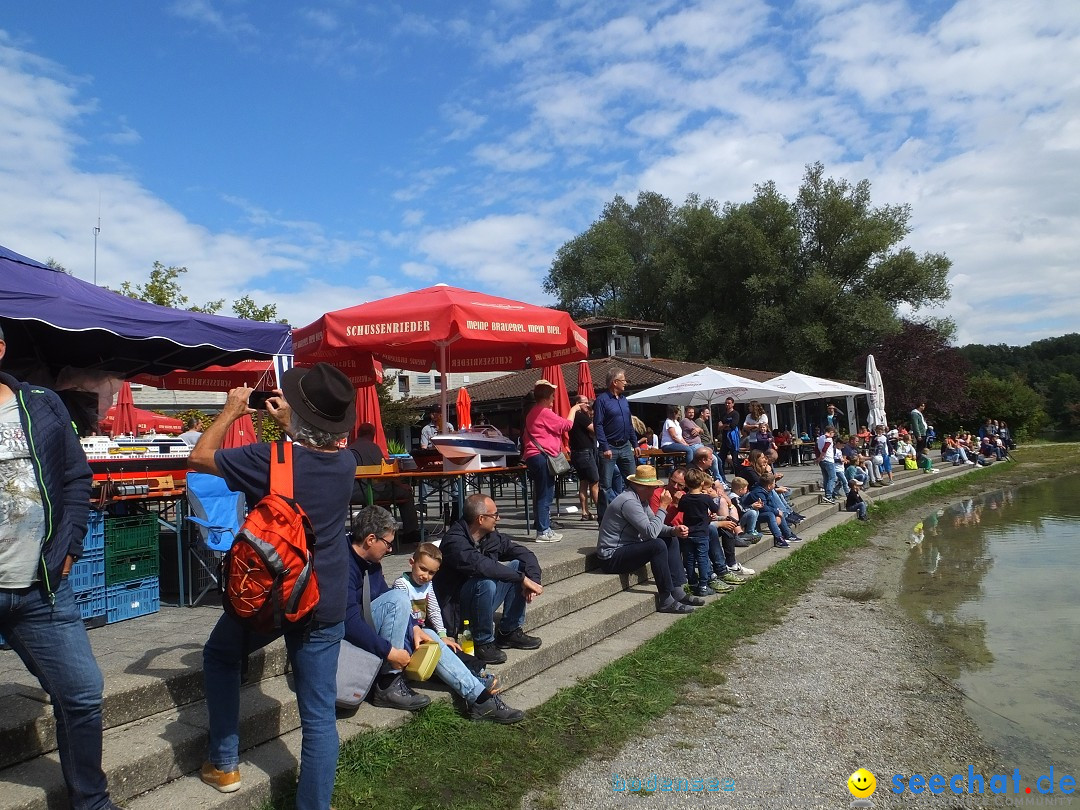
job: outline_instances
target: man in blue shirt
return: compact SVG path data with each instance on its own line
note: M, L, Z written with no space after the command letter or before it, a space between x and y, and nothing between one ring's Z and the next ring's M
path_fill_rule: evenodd
M594 403L594 426L599 455L600 489L606 496L598 506L598 516L602 519L605 508L625 488L624 480L635 472L634 448L637 442L637 434L632 424L628 402L623 393L626 386L626 370L613 366L606 375L607 390L599 394ZM614 474L616 467L620 474L617 478Z

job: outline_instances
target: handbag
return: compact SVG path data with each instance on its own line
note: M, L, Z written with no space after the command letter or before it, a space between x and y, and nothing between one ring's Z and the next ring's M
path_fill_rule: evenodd
M555 455L551 455L544 451L534 439L530 439L540 454L546 457L549 470L553 476L558 476L570 472L571 466L569 461L564 453L559 453Z
M340 709L355 709L365 699L384 663L383 659L342 639L339 648L336 681L336 707ZM374 627L371 611L370 588L366 570L363 579L363 618L370 626Z
M904 462L904 466L906 470L914 470L918 469L918 465L916 460L909 458L905 458Z
M874 465L878 466L882 466L884 463L884 459L883 455L879 453L873 456L872 461Z

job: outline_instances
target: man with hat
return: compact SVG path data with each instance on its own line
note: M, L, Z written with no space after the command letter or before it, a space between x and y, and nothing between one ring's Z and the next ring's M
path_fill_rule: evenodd
M335 712L337 658L346 613L349 548L344 531L356 468L354 455L338 448L355 421L355 391L344 373L322 362L309 369L294 367L282 376L280 393L268 400L265 410L284 428L293 441L294 497L311 521L315 537L314 558L320 598L312 620L302 628L283 632L293 670L303 733L301 763L295 803L299 810L326 810L330 805L339 748ZM222 614L203 649L209 731L209 756L201 771L201 780L223 793L240 789L239 754L239 695L242 664L247 655L283 634L256 634L226 613ZM244 387L232 389L221 413L203 434L189 456L190 469L223 477L231 489L245 494L249 509L268 493L272 444L258 443L225 450L220 448L230 424L252 411L247 405L252 389Z
M627 479L630 488L617 496L608 506L600 525L597 549L601 569L606 573L628 574L639 569L649 561L658 593L658 611L666 613L684 614L692 612L694 606L704 605L704 599L684 593L678 573L683 568L678 539L687 537L689 533L686 525L672 526L665 524L666 513L673 500L671 492L665 488L661 493L658 511L654 512L648 507L654 489L664 486L652 465L639 465Z
M56 741L70 805L78 809L113 810L102 765L102 674L96 662L68 577L72 565L82 552L87 526L92 474L70 416L57 394L40 386L27 384L0 372L0 473L5 481L0 503L4 519L0 523L0 629L14 651L35 675L49 694L56 723ZM7 346L0 329L0 359Z

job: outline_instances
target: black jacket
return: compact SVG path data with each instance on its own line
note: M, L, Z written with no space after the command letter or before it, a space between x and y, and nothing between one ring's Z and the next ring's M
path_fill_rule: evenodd
M59 583L66 555L81 556L87 527L91 489L92 473L68 411L58 396L51 390L21 382L8 374L0 372L0 380L14 392L44 508L44 539L39 573L41 586L51 600Z
M466 521L461 519L448 529L439 547L443 557L440 568L434 579L434 588L443 613L443 619L448 635L456 636L461 628L460 592L463 584L472 577L519 583L526 577L541 584L541 569L533 552L497 531L490 532L477 543L473 541ZM520 560L520 570L516 571L500 563L513 560Z

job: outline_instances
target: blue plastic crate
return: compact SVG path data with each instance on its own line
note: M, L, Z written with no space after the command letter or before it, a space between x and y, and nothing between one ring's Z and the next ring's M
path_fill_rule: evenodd
M145 579L111 585L106 587L106 621L110 624L158 612L160 605L160 587L158 577L150 577Z
M74 592L78 595L96 588L105 588L105 550L101 549L84 552L84 556L72 566L69 577L69 581Z
M75 601L80 610L81 618L85 621L105 616L107 607L105 587L101 586L90 590L84 593L76 595Z
M88 529L83 544L84 552L95 551L95 550L104 549L105 541L105 518L104 513L93 510L89 512L88 525Z

